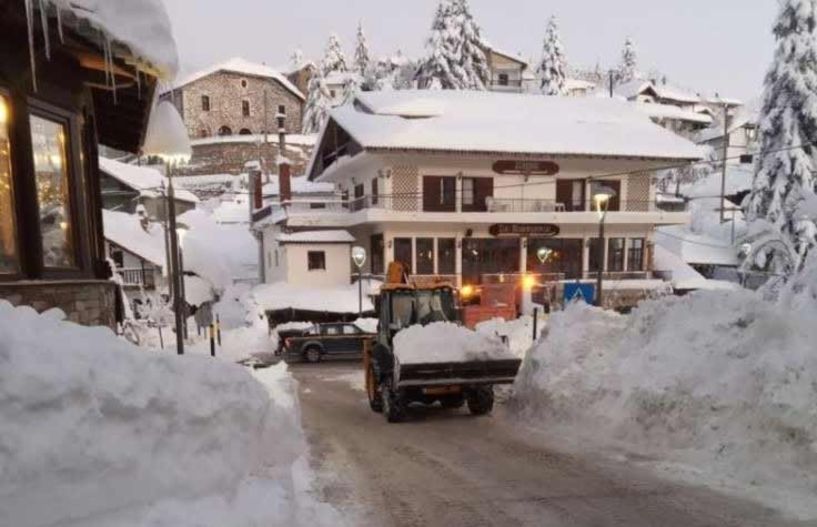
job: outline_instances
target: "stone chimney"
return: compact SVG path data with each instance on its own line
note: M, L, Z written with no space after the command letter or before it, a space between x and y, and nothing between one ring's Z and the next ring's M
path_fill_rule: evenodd
M291 164L289 160L286 156L286 139L285 116L279 112L276 116L278 126L279 148L278 164L279 186L279 200L285 208L292 198L291 185Z

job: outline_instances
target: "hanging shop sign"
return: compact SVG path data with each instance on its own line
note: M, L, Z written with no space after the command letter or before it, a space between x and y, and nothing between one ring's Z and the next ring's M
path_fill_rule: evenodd
M495 224L489 227L490 234L494 236L505 236L509 235L522 236L547 237L556 237L560 232L559 226L551 224Z
M535 161L513 160L500 160L493 163L493 171L500 174L515 175L554 175L558 173L560 168L557 163L550 161Z

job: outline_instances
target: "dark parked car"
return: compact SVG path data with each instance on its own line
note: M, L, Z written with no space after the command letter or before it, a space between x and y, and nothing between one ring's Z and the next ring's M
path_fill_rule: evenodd
M279 353L283 355L286 360L301 360L314 363L318 362L328 357L336 357L351 358L362 357L364 342L375 338L376 334L366 332L353 323L326 323L324 324L316 324L306 329L294 330L287 330L279 332Z

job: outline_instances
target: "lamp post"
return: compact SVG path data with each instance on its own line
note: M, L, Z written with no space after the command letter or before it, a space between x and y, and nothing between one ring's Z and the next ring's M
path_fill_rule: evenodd
M615 196L615 191L607 187L599 186L593 194L593 199L599 219L599 230L597 254L598 263L596 293L596 304L599 308L603 306L603 280L605 245L605 224L606 216L611 198Z
M188 230L186 226L182 224L177 224L176 233L178 240L178 259L179 263L178 274L179 291L181 310L183 314L183 321L182 325L183 329L183 334L185 341L188 337L187 310L186 296L184 278L184 271L183 248L185 235L187 234Z
M362 317L362 268L366 260L366 250L362 247L356 246L352 248L352 259L358 270L359 307L359 317Z
M172 175L173 166L189 161L192 155L192 150L185 125L175 106L168 101L162 101L153 108L146 132L142 153L159 157L165 162L168 182L166 195L168 216L167 234L169 238L169 249L172 286L175 317L177 352L180 355L184 354L184 344L185 322L183 318L183 296L182 292L183 282L181 274L179 238L175 207L175 194Z

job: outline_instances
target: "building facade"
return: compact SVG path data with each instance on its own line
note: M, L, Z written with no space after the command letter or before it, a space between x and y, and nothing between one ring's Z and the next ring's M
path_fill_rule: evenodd
M283 116L286 133L300 133L305 98L301 91L282 74L262 64L255 64L238 57L183 78L171 91L162 94L162 98L172 101L182 115L190 139L217 136L278 134L278 117Z
M659 127L626 103L604 99L548 98L534 96L460 92L361 93L356 106L333 110L329 125L317 145L308 174L309 178L336 183L344 199L329 210L304 212L289 211L270 222L271 228L293 232L317 227L348 230L369 255L365 271L382 275L391 261L401 261L416 279L445 279L464 285L510 280L526 274L537 275L543 283L594 279L600 268L612 288L642 290L656 285L651 272L655 226L687 223L687 212L663 212L655 206L654 170L669 163L698 158L696 146ZM592 198L601 189L613 196L609 201L604 240L599 240L599 217ZM394 107L412 117L394 115Z
M157 14L150 36L173 57L154 57L150 62L121 42L105 25L105 17L67 5L38 4L32 17L51 21L30 27L20 2L0 0L0 195L0 299L33 307L39 311L60 307L71 321L84 324L113 326L116 321L116 288L106 261L102 223L97 141L125 152L137 153L142 143L158 78L175 69L175 50L163 10ZM133 12L148 16L156 7L141 0L133 1ZM51 43L50 56L43 50L44 28ZM29 49L29 31L33 31L34 49ZM58 25L56 8L63 11Z

